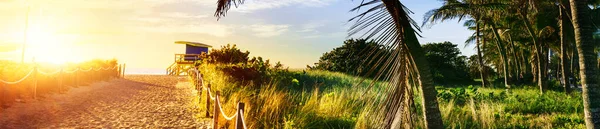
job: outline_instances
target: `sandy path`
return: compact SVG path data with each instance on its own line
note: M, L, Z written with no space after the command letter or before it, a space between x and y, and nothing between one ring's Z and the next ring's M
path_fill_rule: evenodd
M85 86L71 89L67 94L56 94L44 97L38 100L31 101L26 103L17 103L9 108L0 112L0 128L127 128L131 127L138 128L205 128L209 120L201 119L198 108L192 88L185 78L181 78L170 76L152 76L140 75L138 76L129 76L124 79L114 79L107 82L96 83L90 86Z

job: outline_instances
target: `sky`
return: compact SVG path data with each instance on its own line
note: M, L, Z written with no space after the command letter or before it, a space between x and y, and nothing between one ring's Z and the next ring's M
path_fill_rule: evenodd
M93 59L118 59L120 63L126 63L128 68L153 69L164 69L173 63L174 53L185 53L185 45L174 44L174 41L188 41L199 42L211 45L215 48L228 44L236 44L240 49L250 51L250 56L260 56L274 62L278 61L291 68L303 68L316 62L322 54L342 45L347 38L348 20L358 13L348 11L359 4L361 0L248 0L238 8L232 8L225 17L218 20L213 15L216 8L216 0L68 0L0 0L0 60L9 60L20 61L22 45L27 39L25 61L48 62L58 63L65 62L75 62ZM463 55L474 55L474 46L464 47L464 41L473 33L462 26L462 22L453 20L422 29L421 43L450 41L458 45ZM410 16L421 24L425 12L441 6L442 2L435 0L401 0L414 13ZM24 38L25 23L29 23L27 31L28 38ZM29 7L29 17L25 16Z

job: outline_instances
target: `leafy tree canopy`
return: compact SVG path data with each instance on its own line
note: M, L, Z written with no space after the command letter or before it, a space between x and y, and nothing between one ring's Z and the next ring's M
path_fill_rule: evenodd
M339 72L355 75L370 77L376 77L377 73L382 70L383 66L375 62L383 56L389 56L392 50L391 49L384 47L372 41L368 41L363 39L350 39L345 41L343 45L323 54L320 58L319 62L312 67L309 66L310 69L315 69ZM443 42L441 43L432 43L423 45L423 49L426 53L427 60L430 62L432 72L434 75L434 81L439 84L449 84L462 83L472 81L469 75L469 68L467 65L467 56L462 56L456 45L449 42ZM366 60L373 60L373 62L366 62ZM371 66L376 66L375 69L371 69ZM384 69L383 72L387 72Z
M426 53L427 60L430 64L432 73L434 76L434 81L439 84L449 84L462 83L472 81L472 79L469 75L467 64L467 57L462 55L456 44L452 44L451 42L446 41L439 43L430 43L422 45L423 49Z
M379 70L377 66L373 71L375 72L370 72L372 64L373 65L377 65L376 61L370 62L364 62L367 60L373 59L377 59L383 55L389 55L389 50L382 46L372 41L368 41L364 39L350 39L345 41L341 47L335 48L332 51L324 53L320 58L319 62L313 67L308 68L340 72L354 75L358 75L370 77L374 77Z

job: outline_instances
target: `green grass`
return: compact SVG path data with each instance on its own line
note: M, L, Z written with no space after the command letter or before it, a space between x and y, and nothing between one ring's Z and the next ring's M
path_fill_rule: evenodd
M291 76L292 80L276 80L254 89L234 83L214 66L210 65L203 65L200 70L204 73L205 79L217 90L222 92L225 111L229 114L233 114L237 101L246 103L245 117L249 128L365 128L360 123L370 123L364 114L365 109L370 101L380 101L384 96L379 92L385 88L383 83L366 79L364 83L358 84L361 78L333 72L321 71L292 71L286 76ZM549 91L545 95L540 95L537 89L526 86L506 92L503 88L496 89L490 88L480 88L476 86L452 87L451 88L437 87L441 113L446 128L584 128L581 95L576 93L568 95L561 92ZM233 122L221 120L222 126L233 126ZM373 82L374 86L367 91L367 87ZM416 126L422 125L418 120Z

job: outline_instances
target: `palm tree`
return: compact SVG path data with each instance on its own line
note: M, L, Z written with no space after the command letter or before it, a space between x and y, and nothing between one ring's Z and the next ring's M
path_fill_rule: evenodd
M567 54L567 50L569 46L570 43L566 43L568 42L566 39L565 33L566 29L566 18L568 18L566 15L567 12L564 10L570 10L563 4L563 0L559 0L558 9L559 7L559 16L558 20L560 41L561 69L562 73L563 86L564 90L567 94L571 92L571 89L570 84L571 86L570 77L571 73L567 65L569 61Z
M497 3L480 1L472 0L444 0L444 5L436 9L431 10L425 14L423 24L424 27L428 22L432 24L436 23L437 21L441 21L453 19L457 19L461 20L468 17L474 19L474 23L476 27L475 30L476 32L475 37L478 60L480 65L479 67L480 71L480 75L482 79L482 87L486 87L486 83L487 79L485 75L484 66L481 49L482 46L480 42L480 26L482 18L485 12L489 12L490 9L500 8L504 5Z
M476 27L475 32L476 30L477 55L479 58L480 70L483 70L483 63L482 56L480 48L481 44L479 39L480 35L480 24L485 20L484 16L488 13L492 13L496 9L500 9L505 7L507 5L493 1L464 0L444 0L444 5L436 9L431 10L424 15L423 25L426 25L428 22L432 24L438 22L436 21L441 21L453 19L457 19L461 20L468 17L475 20ZM504 72L504 81L506 88L510 87L508 80L508 60L506 56L506 50L498 39L497 45L501 56L500 57L503 63ZM482 86L486 87L485 86L485 82L486 78L483 72L480 72L482 80Z
M373 0L363 3L353 10L357 10L362 7L373 6L350 21L357 21L350 31L351 35L365 29L368 37L378 36L375 40L380 43L395 49L390 58L386 58L385 63L391 67L392 75L384 75L391 78L389 83L393 86L392 91L387 98L398 98L389 100L382 108L388 113L384 113L384 120L383 127L392 128L399 128L401 125L397 122L402 122L407 123L404 119L410 120L410 118L401 118L401 114L406 112L398 112L399 110L406 109L406 106L398 106L404 104L411 105L404 100L410 101L411 96L406 96L409 98L405 98L401 95L410 95L411 89L406 87L407 78L407 74L415 74L419 85L421 89L422 104L424 117L425 127L436 129L443 128L443 125L436 95L438 95L433 83L433 77L423 51L417 39L417 33L413 27L418 28L408 15L407 8L398 0ZM214 15L219 18L225 16L232 5L237 6L245 0L217 0L217 9ZM403 127L410 127L410 125ZM376 62L382 62L381 60Z
M485 65L483 61L483 57L481 47L483 47L483 46L481 42L482 38L479 37L481 37L480 30L481 30L480 23L476 23L476 21L474 20L467 20L466 22L465 20L464 26L470 28L470 30L475 30L475 33L471 36L465 41L465 47L473 43L473 42L477 43L475 45L477 52L477 60L478 68L480 76L482 83L482 87L486 87L487 79L487 72L485 68Z
M594 31L589 13L590 10L588 6L587 0L570 0L570 4L576 42L576 46L579 52L579 64L581 69L580 73L582 88L582 96L584 104L584 118L588 129L600 128L600 85L599 83L600 79L598 73L597 59L598 55L594 50L597 45L593 42L592 35Z

